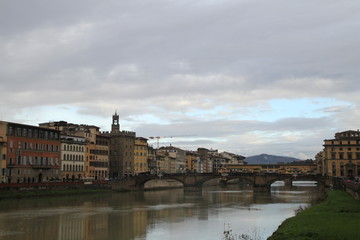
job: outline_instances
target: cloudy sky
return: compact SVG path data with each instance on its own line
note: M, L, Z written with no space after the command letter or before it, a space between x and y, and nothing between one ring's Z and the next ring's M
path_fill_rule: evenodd
M311 158L322 149L323 140L333 137L335 132L360 128L360 39L360 2L352 0L182 0L65 0L59 1L37 0L0 0L0 89L1 95L0 120L36 125L43 122L64 120L69 122L96 125L104 131L110 130L111 116L117 109L122 130L136 131L138 137L160 136L175 137L159 139L160 146L171 144L187 149L202 147L212 148L248 156L264 153L296 157L302 159Z

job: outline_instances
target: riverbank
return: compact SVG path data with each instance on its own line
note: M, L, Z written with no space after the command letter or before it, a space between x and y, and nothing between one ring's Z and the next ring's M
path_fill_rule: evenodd
M268 240L286 240L290 239L295 240L333 240L358 239L359 237L360 202L356 200L344 191L337 190L335 191L329 191L327 197L323 202L302 211L295 216L284 221Z

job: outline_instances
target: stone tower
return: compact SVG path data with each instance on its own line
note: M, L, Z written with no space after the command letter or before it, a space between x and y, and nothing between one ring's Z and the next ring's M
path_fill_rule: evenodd
M115 111L115 113L112 117L112 123L111 132L114 133L120 132L119 114L118 116L117 111Z

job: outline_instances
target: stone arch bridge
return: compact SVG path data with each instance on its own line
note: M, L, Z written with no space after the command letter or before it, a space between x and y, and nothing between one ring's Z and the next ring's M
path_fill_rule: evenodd
M245 181L252 185L252 186L255 191L259 190L262 191L264 190L269 191L272 183L279 181L284 181L286 186L292 186L292 181L317 181L321 186L327 187L331 185L331 180L327 177L320 176L316 175L300 175L278 174L260 174L238 173L233 174L222 174L224 175L216 174L165 174L160 178L164 180L168 179L175 180L183 184L184 188L192 188L196 189L201 188L204 183L208 181L213 179L217 179L224 183L235 179ZM112 186L112 190L143 190L145 183L152 180L156 180L161 179L156 175L139 175L137 176L131 176L126 178L120 179L113 181Z

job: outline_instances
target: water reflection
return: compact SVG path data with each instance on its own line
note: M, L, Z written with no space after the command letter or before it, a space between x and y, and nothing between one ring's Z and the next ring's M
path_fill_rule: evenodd
M234 233L250 233L255 231L263 235L264 239L272 233L283 220L293 215L295 209L308 203L313 195L317 193L316 183L296 183L290 191L281 183L273 183L271 192L254 192L249 189L244 189L237 184L224 187L214 186L195 192L188 192L183 189L127 193L118 193L55 198L31 199L4 201L0 201L0 239L60 239L90 239L120 239L124 240L143 239L149 240L172 239L221 239L224 228L229 224Z

